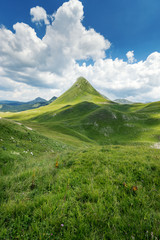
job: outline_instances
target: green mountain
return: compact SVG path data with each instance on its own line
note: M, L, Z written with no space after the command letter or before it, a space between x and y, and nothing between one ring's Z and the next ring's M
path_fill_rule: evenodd
M144 104L140 103L130 104L122 104L114 103L106 99L99 93L84 79L80 78L71 88L51 104L39 108L17 113L0 113L0 208L1 218L0 239L40 239L44 240L51 239L59 240L64 239L89 240L104 239L158 239L160 235L159 225L160 221L159 211L160 207L159 199L160 193L160 153L160 102Z
M78 103L84 101L92 102L97 103L108 103L109 101L105 98L96 90L92 87L92 86L85 78L81 77L77 79L77 80L69 90L68 90L58 98L55 100L54 104L72 104Z
M39 131L46 134L46 136L52 136L52 131L57 134L60 140L67 139L71 137L73 141L73 145L75 139L92 143L105 144L119 144L131 142L154 142L158 141L160 134L158 115L160 111L160 102L144 104L140 103L130 104L120 104L112 102L103 97L98 91L96 91L86 79L79 77L71 88L50 104L40 108L26 111L20 113L12 114L13 113L2 114L2 116L16 120L25 122Z

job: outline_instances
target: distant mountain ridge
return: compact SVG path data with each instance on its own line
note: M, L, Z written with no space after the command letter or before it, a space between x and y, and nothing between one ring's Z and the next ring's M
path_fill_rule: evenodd
M50 103L51 103L57 99L57 98L58 97L54 96L47 102Z
M0 100L0 104L14 105L20 105L24 103L25 102L16 101L4 100Z
M5 100L1 100L0 103L0 111L3 112L18 112L27 110L32 109L38 108L42 106L45 106L49 104L54 101L57 97L53 96L55 97L53 97L48 101L42 98L38 97L35 99L31 101L25 102L13 101Z
M42 98L38 97L37 98L31 101L27 102L27 105L29 102L29 104L42 103L47 103L48 101Z
M134 103L126 99L115 99L114 102L121 104L132 104Z

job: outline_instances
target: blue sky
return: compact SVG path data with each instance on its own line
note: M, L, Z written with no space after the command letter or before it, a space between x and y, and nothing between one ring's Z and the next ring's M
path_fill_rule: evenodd
M145 60L148 55L155 51L160 51L160 4L159 0L112 0L83 0L84 12L85 17L82 24L87 28L91 27L100 33L112 43L111 48L106 55L116 58L116 57L125 59L126 52L134 49L137 60ZM32 26L29 13L31 8L37 6L42 6L46 10L48 14L51 14L57 10L65 1L59 0L30 0L26 1L14 0L6 0L1 2L0 11L0 23L11 29L16 22L24 22ZM36 28L38 36L42 37L44 34L45 28Z
M31 100L33 90L35 96L40 95L46 98L52 97L52 94L59 95L74 82L74 78L80 74L85 76L99 90L111 98L119 98L124 97L134 101L151 101L158 100L157 88L160 84L158 76L159 72L160 32L160 1L158 0L100 0L84 0L80 1L76 0L70 0L71 4L67 7L72 9L73 2L81 12L80 2L83 7L83 20L79 19L85 30L85 35L88 34L84 44L94 41L101 46L94 51L92 50L85 54L84 49L77 51L70 49L68 51L76 51L69 60L65 54L59 61L63 65L58 69L54 62L52 66L44 66L40 69L37 65L30 66L32 70L29 70L28 65L20 62L20 57L17 59L13 58L13 49L11 49L12 53L8 53L4 45L2 44L3 51L0 52L0 56L4 62L4 51L6 51L5 56L6 65L2 66L0 73L0 100L6 96L11 98L11 92L13 100ZM19 39L18 35L12 25L19 23L24 23L36 32L38 38L42 40L45 35L44 43L51 47L51 37L49 41L49 26L45 24L43 19L32 21L34 16L39 13L37 12L31 15L30 11L37 6L41 7L46 11L46 15L50 22L55 22L51 18L52 14L62 7L63 3L70 1L54 0L30 0L26 1L14 0L6 0L1 2L0 9L0 19L1 29L5 28L10 31ZM45 76L45 70L48 75L48 80L35 80L40 76ZM72 37L75 38L75 46L81 46L83 44L77 45L76 30ZM4 35L6 38L6 42L8 37L2 29L1 36L4 42ZM51 59L57 59L57 54L54 49ZM33 45L29 39L28 50L33 50L29 44ZM18 62L14 67L7 62ZM63 24L63 16L60 24L57 25L60 29ZM25 68L25 73L28 77L23 78L22 73ZM90 28L94 29L94 35L89 32ZM122 75L114 81L116 74ZM110 46L105 44L105 39L109 42ZM33 76L33 68L34 73L33 82L29 73ZM26 31L22 28L19 24L18 29ZM72 23L68 18L68 24L72 25ZM83 66L83 62L87 62L87 66ZM68 38L67 34L60 37ZM52 40L58 36L52 35ZM26 48L21 45L18 49ZM136 72L135 76L131 76L133 72ZM21 31L19 36L24 37ZM24 97L24 89L26 89L26 93ZM43 43L39 42L42 48ZM58 31L54 29L54 34ZM64 43L59 48L61 50ZM66 58L66 62L61 60ZM70 62L70 66L65 63ZM74 61L75 66L71 65ZM129 57L126 55L129 51ZM105 68L109 70L106 73ZM91 64L89 69L88 64Z
M111 56L115 57L124 58L127 51L134 50L137 60L144 60L148 55L154 51L160 51L160 46L159 42L160 38L160 33L159 29L160 25L160 1L156 0L117 0L103 0L99 1L97 0L93 0L92 4L88 4L92 1L84 1L86 16L84 22L86 26L91 26L112 42L112 46L110 52Z

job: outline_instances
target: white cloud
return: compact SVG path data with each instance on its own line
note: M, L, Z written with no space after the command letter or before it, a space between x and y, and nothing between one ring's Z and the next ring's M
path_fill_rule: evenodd
M89 58L93 58L94 60L105 57L105 52L110 46L110 42L101 35L97 33L92 29L87 30L82 24L83 14L83 7L81 2L77 0L71 0L63 4L57 11L54 15L54 20L52 25L47 26L45 35L42 41L48 46L47 60L45 63L45 68L51 71L51 69L60 74L61 72L69 66L74 64L75 61Z
M126 54L127 58L128 58L128 62L131 63L135 62L134 53L133 49L132 51L128 51Z
M30 9L30 14L32 17L32 22L42 23L40 22L43 21L44 21L45 24L49 24L49 22L46 11L41 7L37 6L35 7Z
M75 65L76 60L78 60L90 58L97 59L105 57L105 50L110 47L110 43L101 35L97 33L92 29L87 30L82 24L83 14L83 7L81 2L77 0L71 0L63 4L54 15L54 19L52 24L46 26L46 33L43 39L38 38L34 29L24 23L17 23L13 26L15 33L3 27L0 30L0 40L1 44L0 53L0 64L5 70L6 76L17 82L22 82L32 86L46 87L47 88L56 86L58 89L62 84L61 82L67 69ZM40 7L30 9L33 17L32 21L47 20L47 15L44 9ZM59 82L56 81L60 78Z
M88 79L93 85L95 87L101 92L112 99L117 98L127 98L131 100L138 101L154 101L159 100L159 92L156 90L159 89L160 83L160 53L154 51L145 61L141 61L133 64L129 64L121 59L114 59L116 60L108 59L101 59L95 62L93 66L91 65L87 67L86 65L80 66L77 64L74 70L75 76L72 72L72 74L75 78L82 75Z
M67 89L75 81L77 77L82 76L86 77L97 89L107 96L113 99L123 97L133 100L142 101L159 100L160 72L160 53L157 52L151 53L145 61L136 62L134 55L134 51L130 51L126 54L128 62L118 58L114 60L106 58L105 52L112 44L93 29L87 29L83 26L82 21L84 17L83 6L79 0L70 0L62 5L52 16L48 16L45 10L40 7L31 8L32 21L37 22L44 20L46 27L46 33L42 39L38 38L34 29L24 23L17 23L13 26L15 33L3 27L0 28L0 41L1 45L0 52L0 98L4 99L12 96L12 99L27 100L34 97L40 96L46 98L50 98L52 94L57 96ZM85 62L81 67L78 63L78 59L84 61L89 59L93 59L95 64L86 66ZM48 18L52 19L52 23L49 25Z
M32 67L34 67L37 63L37 59L41 59L43 56L43 52L46 48L45 44L37 37L35 30L26 24L22 23L17 23L12 27L15 31L15 33L13 33L9 30L5 29L4 27L0 29L0 40L1 44L0 53L0 65L4 67L5 69L10 70L8 71L13 70L17 71L17 69L18 69L23 72L23 68Z
M47 100L51 99L53 96L57 96L60 95L61 91L58 89L51 89L41 88L33 87L23 83L14 82L10 82L10 80L9 79L5 79L5 82L1 82L5 84L3 84L3 88L1 88L1 83L0 86L0 100L13 100L24 101L24 102L32 100L40 96L41 97ZM5 86L5 90L4 88Z

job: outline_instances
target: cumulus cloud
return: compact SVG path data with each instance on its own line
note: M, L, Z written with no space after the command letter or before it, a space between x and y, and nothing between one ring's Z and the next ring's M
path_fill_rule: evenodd
M44 8L37 6L35 7L30 9L30 14L32 17L32 22L42 23L40 22L44 21L45 24L49 24L49 20L48 19L47 14Z
M44 68L50 70L51 69L60 74L62 73L62 71L71 65L73 65L76 60L81 60L91 58L95 60L105 57L105 52L110 46L110 42L101 35L97 33L92 29L87 30L82 24L83 14L84 14L83 10L83 6L81 2L77 0L71 0L63 4L57 11L54 15L54 20L51 25L47 26L45 35L42 41L47 45L48 49L47 56L47 61L45 64Z
M75 78L82 74L85 77L101 92L112 99L117 98L127 98L133 101L153 101L159 100L159 92L156 90L159 89L160 83L160 53L155 52L148 56L148 57L145 61L141 61L133 64L129 64L121 59L114 59L116 60L108 59L101 59L96 61L94 65L86 66L84 63L82 66L76 65L76 69L73 71L76 73Z
M134 55L134 51L132 50L133 51L129 51L126 53L127 59L128 57L128 62L131 63L133 63L135 60Z
M30 10L33 22L39 22L43 21L46 25L46 32L42 40L38 37L35 30L25 23L17 23L13 26L14 32L9 30L4 27L0 27L0 40L1 44L0 53L0 94L1 99L11 95L11 90L13 99L19 98L21 100L29 100L28 97L39 96L46 98L50 98L52 94L57 96L70 87L77 77L82 76L86 77L91 83L95 87L104 94L112 99L123 97L133 100L141 101L158 100L159 96L160 77L160 53L157 52L151 53L145 61L137 62L134 56L134 51L129 51L126 55L128 59L127 62L122 59L110 59L106 57L106 50L110 48L111 43L100 34L93 29L86 29L83 25L84 12L82 3L78 0L70 0L62 5L52 16L48 16L45 10L38 6ZM93 59L93 64L88 66L85 64L85 60ZM81 65L78 64L79 60L84 63ZM47 20L52 19L51 23Z
M0 64L5 69L6 77L10 77L12 80L25 83L32 86L47 87L45 88L54 87L58 83L57 87L61 87L61 83L56 81L61 78L70 66L74 66L77 60L92 58L95 60L105 57L105 50L110 47L110 42L101 35L92 29L87 30L82 24L83 16L84 18L83 6L81 2L77 0L71 0L63 4L54 15L54 19L51 24L46 26L46 35L41 39L37 37L35 30L25 23L16 23L13 27L15 33L3 27L0 30L0 40L1 44L0 53ZM40 7L31 8L31 14L33 17L32 21L47 20L47 15L44 9Z

